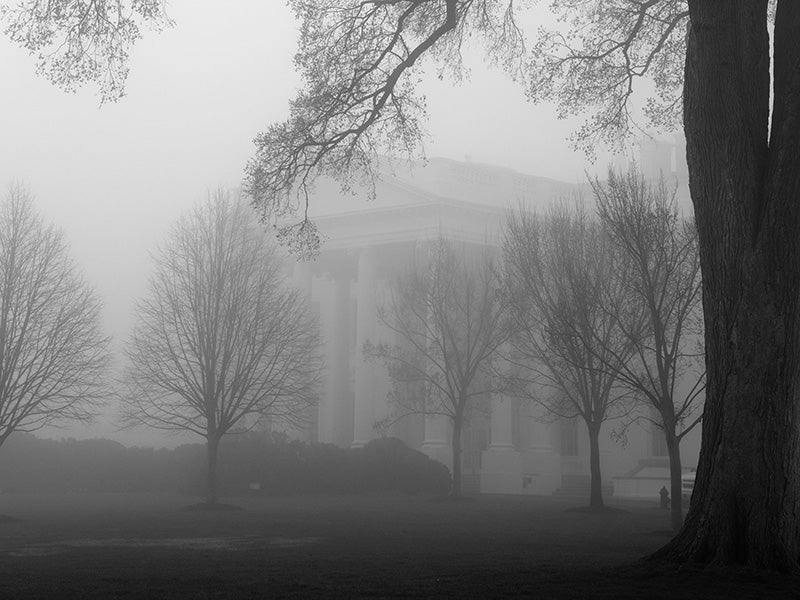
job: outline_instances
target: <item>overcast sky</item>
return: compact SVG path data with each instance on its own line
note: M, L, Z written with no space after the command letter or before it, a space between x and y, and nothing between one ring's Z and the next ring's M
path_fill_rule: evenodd
M133 49L126 97L115 104L99 107L99 97L93 88L66 95L35 74L34 59L0 35L0 185L4 191L10 180L21 181L30 188L44 217L64 229L73 254L105 303L105 329L118 341L128 334L134 300L144 290L149 270L149 255L176 217L216 186L238 186L256 133L287 116L287 104L300 82L291 65L298 27L284 1L230 0L222 11L220 3L172 0L168 11L176 26L160 34L148 31ZM423 90L428 98L431 142L425 146L427 155L479 161L573 182L580 181L587 165L582 155L569 149L566 138L574 124L556 121L553 107L528 104L520 87L475 59L471 81L459 86L426 76Z

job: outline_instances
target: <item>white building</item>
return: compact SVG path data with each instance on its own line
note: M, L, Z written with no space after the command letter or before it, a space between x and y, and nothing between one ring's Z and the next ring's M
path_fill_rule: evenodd
M384 289L406 267L414 245L441 235L476 245L498 242L506 211L523 203L530 209L544 209L550 202L586 191L586 187L528 175L488 165L433 158L426 165L387 172L376 184L376 199L369 201L365 194L343 195L334 182L321 182L314 193L315 222L327 239L316 262L295 264L295 283L308 295L319 312L326 357L327 375L314 424L307 437L341 446L359 446L380 435L373 425L388 413L387 396L390 386L384 367L365 361L360 351L365 341L386 340L388 333L379 326L376 310ZM463 434L464 485L484 492L549 494L554 492L589 493L589 447L585 426L581 420L554 420L532 405L504 397L491 398L491 414L474 417ZM601 441L601 459L605 489L619 496L657 498L660 487L668 482L666 450L661 431L636 425L629 429L624 447L609 436L612 425L606 424ZM449 424L441 418L408 417L394 425L390 433L447 465L450 461ZM653 164L642 165L649 172L675 173L674 158L663 148L649 149ZM699 428L682 442L683 464L689 468L697 464Z

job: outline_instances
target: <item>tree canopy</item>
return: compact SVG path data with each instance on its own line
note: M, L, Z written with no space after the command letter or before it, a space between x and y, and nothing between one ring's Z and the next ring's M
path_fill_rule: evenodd
M65 91L73 91L79 86L92 82L98 85L102 101L116 101L124 95L130 49L142 35L142 26L158 29L170 26L172 22L165 13L165 0L23 0L12 5L0 4L0 22L5 22L4 34L37 57L37 71Z
M309 191L320 174L338 179L346 190L355 180L372 187L375 178L374 157L379 153L412 155L418 151L423 131L424 99L416 89L415 69L423 56L432 56L441 66L441 72L460 76L463 69L461 49L467 38L477 33L484 39L489 56L511 72L521 74L524 68L525 48L522 31L517 25L514 3L493 0L379 1L356 2L292 0L291 4L301 22L301 33L295 63L304 80L304 87L290 103L289 119L271 126L255 138L256 153L247 166L245 188L264 218L301 216L300 224L284 229L285 234L301 241L316 230L308 218ZM314 251L313 236L307 250Z
M46 223L35 211L29 193L20 186L11 187L0 207L0 446L15 431L33 431L63 420L90 420L108 391L103 382L108 364L108 340L100 329L101 305L94 291L82 277L68 254L68 248L60 231Z
M188 431L206 437L209 449L209 502L215 502L214 467L218 442L227 434L246 431L269 422L302 424L315 400L321 366L317 351L319 343L317 326L301 293L290 287L274 245L259 225L246 203L228 193L220 192L177 222L168 241L159 251L147 296L137 304L137 321L126 351L129 363L126 416L129 421L164 430Z
M598 437L601 428L606 421L628 414L632 407L631 397L620 384L621 375L634 357L644 321L641 308L631 301L628 279L630 261L616 247L608 231L592 218L584 205L576 201L575 205L562 204L539 216L522 208L508 217L503 248L503 287L511 328L509 360L518 367L512 370L522 396L540 404L549 412L561 418L580 418L586 423L590 441L590 507L600 509L603 505Z
M509 333L498 287L496 260L493 249L486 246L455 242L440 237L425 245L425 256L417 256L393 285L384 305L379 308L378 319L394 335L395 343L367 343L364 348L365 356L385 364L394 387L390 395L395 420L413 414L447 418L452 425L453 496L461 493L461 434L479 400L493 393L502 393L505 382L496 376L497 351L508 339Z

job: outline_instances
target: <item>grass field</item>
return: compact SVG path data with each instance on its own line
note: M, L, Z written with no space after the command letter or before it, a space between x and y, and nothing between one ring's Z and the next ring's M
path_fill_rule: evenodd
M430 498L393 496L250 498L230 499L243 510L224 512L194 512L181 509L194 500L172 496L73 495L40 497L1 495L0 512L8 516L0 524L0 598L166 598L371 597L484 598L488 597L638 599L721 598L800 598L800 579L743 572L712 572L693 569L653 568L636 561L667 541L668 514L653 504L621 504L619 513L589 514L576 510L580 504L555 498L483 496L455 503Z

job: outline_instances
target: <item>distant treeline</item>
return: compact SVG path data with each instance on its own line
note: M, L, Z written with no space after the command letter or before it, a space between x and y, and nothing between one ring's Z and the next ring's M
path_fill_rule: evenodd
M379 491L443 494L449 490L450 476L448 469L395 438L378 439L359 449L343 449L330 444L290 441L281 435L247 434L227 437L220 446L219 463L219 490L222 495L318 493L345 493ZM30 434L14 434L0 450L0 491L29 493L80 492L110 493L117 492L162 492L200 495L204 492L206 477L206 448L204 444L186 444L173 449L127 447L115 441L104 439L83 440L65 439L58 441L38 438Z

